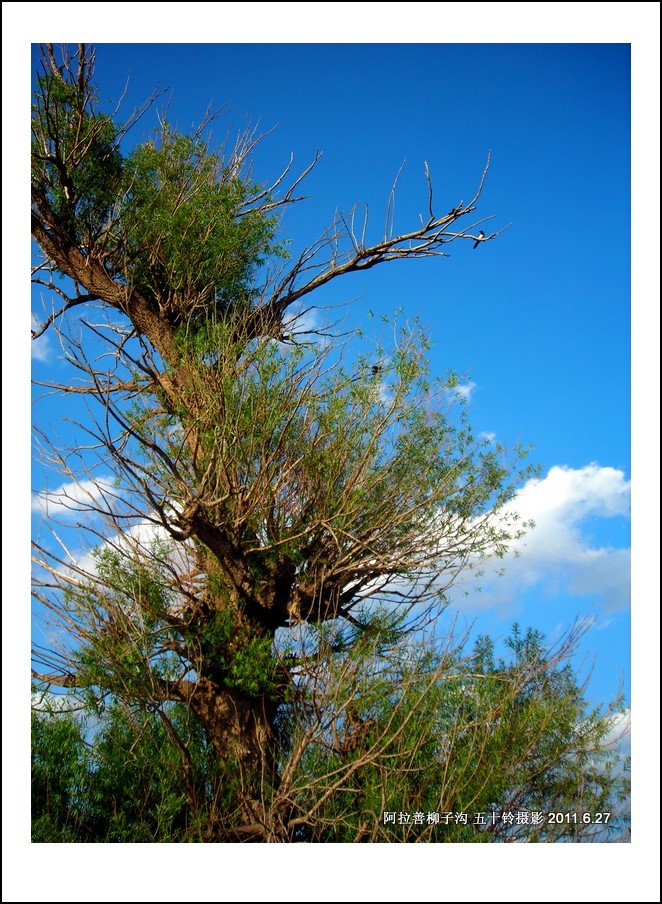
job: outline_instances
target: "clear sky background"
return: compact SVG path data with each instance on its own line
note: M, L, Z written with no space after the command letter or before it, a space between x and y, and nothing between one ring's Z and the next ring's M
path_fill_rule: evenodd
M382 230L386 203L395 175L405 161L397 192L396 229L407 230L427 208L424 162L429 164L439 213L473 197L490 149L493 157L477 215L491 217L486 232L512 224L501 237L474 250L468 241L450 245L448 258L394 263L336 284L320 301L347 303L347 323L369 328L368 310L388 314L396 308L421 319L432 339L431 362L436 375L451 370L464 374L469 417L475 430L506 444L533 444L531 460L542 466L541 480L522 487L516 506L537 524L500 579L486 574L479 590L470 584L458 589L452 604L476 630L503 637L513 621L542 630L553 641L578 618L592 622L576 665L592 671L588 692L591 703L607 702L622 688L630 699L631 258L630 237L630 72L632 35L615 20L604 41L587 27L596 4L279 4L286 19L293 7L315 25L303 35L276 26L276 44L264 30L264 4L166 4L182 13L157 43L122 43L123 33L96 25L91 36L97 47L97 79L103 99L116 100L129 82L122 109L128 113L157 87L167 89L169 121L184 131L199 122L208 106L226 108L213 129L220 142L228 131L250 125L268 133L255 151L254 177L273 182L293 153L296 168L305 168L319 148L324 155L302 188L311 197L286 213L281 230L295 252L316 238L337 210L367 203L375 240ZM514 29L508 43L492 43L485 19L498 8L536 23L529 41ZM394 25L377 44L371 29L353 29L353 13L363 7L417 19L402 25L407 37ZM59 368L54 340L44 336L33 350L33 374L38 379ZM638 584L644 626L655 627L660 602L648 577ZM658 349L637 388L655 406ZM638 7L648 28L655 29L650 3L601 5L622 10L624 24ZM207 7L207 26L195 38L186 25L193 8ZM571 9L586 26L560 37L557 24ZM462 20L464 43L441 19L450 9ZM657 316L658 299L654 275L644 289ZM220 8L233 8L235 29L226 34ZM43 490L45 476L38 466L33 473L31 491ZM57 424L64 409L49 402L48 419ZM135 131L139 141L149 133L150 113ZM149 4L94 4L98 7L145 7ZM655 477L640 476L656 496ZM139 39L156 41L142 23ZM638 226L651 212L637 207ZM494 41L505 38L494 18ZM45 4L9 4L5 7L49 7ZM195 44L202 36L219 43ZM656 198L647 180L642 190Z

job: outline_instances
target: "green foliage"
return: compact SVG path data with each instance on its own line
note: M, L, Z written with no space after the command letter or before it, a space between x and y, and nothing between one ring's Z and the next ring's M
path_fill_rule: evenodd
M226 679L226 686L235 689L248 696L257 698L273 693L276 667L272 653L272 637L253 637L244 646L237 650L232 658Z
M182 706L169 706L165 723L155 712L113 704L95 715L92 724L79 715L58 713L33 715L32 810L33 831L32 840L41 842L132 843L206 841L209 822L220 804L227 806L227 789L232 787L231 773L223 776L206 744L200 726ZM177 733L190 759L183 758L181 748L172 743L173 731Z
M500 510L512 496L516 485L536 473L532 467L512 468L504 449L476 445L464 412L452 403L452 381L433 381L427 372L426 339L419 329L396 324L401 330L395 350L376 375L368 359L359 359L350 371L333 360L331 349L286 348L271 342L255 342L245 348L238 364L227 362L234 350L223 344L223 330L208 331L209 345L198 335L188 350L192 366L204 353L211 362L200 376L200 391L192 391L191 408L195 407L199 443L197 460L189 459L176 432L167 457L190 463L189 484L194 484L200 471L210 475L210 493L224 501L207 510L219 528L234 524L233 541L249 551L250 569L256 584L282 568L293 567L299 575L314 575L318 562L327 569L331 537L345 549L356 548L352 559L364 568L363 556L380 557L392 573L418 577L428 563L438 562L440 537L455 536L458 560L468 553L502 554L507 540L518 535L522 526L505 520L478 526L483 515ZM234 491L221 497L211 482L220 471ZM153 428L144 421L141 430L154 441L160 428L155 418ZM171 480L166 468L157 462L165 487Z
M82 86L59 75L46 74L39 79L33 107L32 169L33 187L47 199L55 215L67 224L75 240L89 249L108 226L113 209L118 200L123 177L123 159L118 147L120 130L112 118L97 111L98 96L90 85Z
M216 611L192 632L191 642L200 644L201 666L207 675L222 683L225 688L236 690L244 696L257 698L274 695L277 668L272 652L273 642L271 635L253 636L247 623L237 624L229 610L221 609Z
M241 179L225 167L222 160L199 135L182 135L164 123L157 139L141 145L132 152L125 164L127 179L119 219L122 250L125 256L124 276L145 298L190 328L192 318L198 326L207 323L216 313L249 304L251 299L251 279L260 265L277 250L273 242L278 221L248 207L251 197L259 193L259 186Z
M508 642L515 655L509 660L495 660L488 637L478 640L473 656L465 657L460 647L449 653L437 644L420 646L410 643L380 650L376 639L370 652L363 646L359 669L348 668L346 647L326 664L330 672L321 682L318 673L300 688L308 706L289 711L291 750L297 750L297 739L308 737L290 793L296 804L294 819L301 818L301 839L339 843L356 841L403 842L431 841L450 843L509 841L607 840L623 831L628 817L622 806L629 784L616 751L605 746L616 713L586 712L586 703L567 658L572 646L559 651L545 648L542 636L531 630L522 638L516 625ZM502 822L503 812L543 814L540 824ZM612 813L607 825L582 822L583 814ZM579 814L579 822L549 823L549 813ZM425 814L421 824L398 824L401 812ZM447 824L431 824L426 817L434 813L454 815ZM397 814L394 823L384 823L384 811ZM487 817L484 825L472 824L477 813ZM455 822L455 813L469 815L467 822Z
M152 567L126 556L120 550L105 548L96 553L96 577L67 592L69 612L73 618L95 622L85 642L80 644L74 655L80 680L91 688L101 688L129 702L133 700L148 702L154 697L154 682L170 679L181 673L182 658L186 658L196 671L247 697L274 696L277 666L272 653L272 635L254 634L246 621L237 620L237 614L224 605L222 596L217 600L219 607L210 610L198 619L183 620L175 614L174 600L155 561L165 563L173 545L157 541L152 544ZM88 699L92 709L97 693L93 691ZM217 591L225 585L217 578Z
M177 629L171 614L172 595L157 565L137 561L118 549L102 548L95 553L95 576L68 589L65 594L66 609L70 617L89 626L73 655L82 684L120 694L126 699L149 700L153 693L153 680L169 679L176 673L180 660L172 647L173 631ZM151 547L156 562L163 561L166 547L157 540Z
M266 259L286 257L285 244L274 241L279 219L267 210L271 196L252 180L242 178L236 155L225 161L200 134L182 135L163 121L154 138L135 147L127 156L122 153L121 142L135 118L124 125L100 110L99 96L84 69L76 74L64 65L56 70L46 61L43 74L38 77L32 110L32 195L34 208L49 231L59 222L71 243L84 255L103 263L106 273L120 283L132 287L173 326L182 328L186 336L214 318L245 312L254 298L253 278ZM259 196L260 206L252 203Z
M521 635L516 625L508 642L513 655L496 660L490 638L478 638L473 652L404 637L388 613L380 614L367 632L340 626L315 629L299 647L298 681L279 711L275 774L260 777L264 804L280 811L286 799L290 841L353 842L536 842L610 840L627 826L626 800L629 784L616 752L605 745L615 713L589 713L568 659L572 647L549 649L536 631ZM170 704L162 711L112 704L95 712L92 729L77 717L56 712L33 717L33 841L144 842L236 840L244 785L231 757L220 759L208 744L201 725L186 707ZM385 823L384 813L424 813L421 824ZM544 814L540 823L503 823L503 812ZM583 814L611 813L607 825L583 822ZM580 820L550 823L549 813L578 814ZM254 675L256 649L246 649L246 665ZM469 815L466 823L442 819L448 813ZM429 813L441 813L441 824L427 822ZM474 824L475 813L486 817L483 825Z
M88 759L81 731L81 727L71 715L39 716L33 713L32 720L32 840L36 842L71 842L79 840L83 830L84 820L81 808L85 806L87 797Z

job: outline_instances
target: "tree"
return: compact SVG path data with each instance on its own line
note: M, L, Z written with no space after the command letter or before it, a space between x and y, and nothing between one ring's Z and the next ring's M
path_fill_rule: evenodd
M229 758L215 756L200 722L183 705L170 706L165 724L157 711L115 700L104 713L96 709L93 740L86 743L90 722L60 710L46 716L42 704L34 718L33 781L33 840L91 842L265 840L344 842L504 842L603 841L623 839L627 781L604 744L605 717L597 711L588 713L568 659L579 634L575 629L550 651L536 632L514 629L508 642L511 656L497 661L489 638L479 638L470 654L464 653L462 643L391 643L382 632L330 631L326 625L310 645L314 653L299 662L297 691L278 718L277 781L265 783L263 798L272 823L246 824L237 808L238 777ZM183 769L182 746L190 759L190 770Z
M134 841L149 835L207 840L381 840L380 832L355 819L386 805L428 761L447 771L452 756L466 749L453 804L472 759L481 782L486 750L500 750L499 774L481 800L496 801L496 792L533 801L535 779L561 768L557 800L580 780L592 788L609 717L594 715L580 732L569 727L583 717L583 701L575 684L554 679L561 658L545 657L540 640L529 638L536 655L499 668L486 656L479 680L460 644L432 642L445 592L459 573L487 556L500 556L523 528L504 508L528 470L521 455L475 443L464 413L451 403L457 378L434 382L427 369L425 337L418 326L395 319L390 344L365 354L334 332L310 341L296 330L302 301L332 280L394 260L444 255L447 243L478 239L472 222L488 167L472 200L437 216L428 169L428 216L414 229L396 234L389 201L384 235L373 244L343 215L292 263L279 236L279 217L310 168L288 185L291 162L273 186L261 186L247 175L255 134L246 132L226 154L214 152L204 134L211 117L192 135L182 135L162 121L154 137L124 154L122 140L151 104L122 122L101 112L93 81L94 52L81 44L75 52L45 45L33 108L32 234L42 254L32 277L61 300L32 335L54 328L78 380L48 385L52 391L86 398L97 410L76 427L88 438L66 452L40 433L42 449L78 489L57 500L77 510L96 545L83 560L48 542L35 541L34 596L59 640L35 650L33 676L40 686L71 689L94 715L91 733L91 763L75 760L73 774L87 769L104 801L116 800L118 749L144 755L146 788L160 775L166 800L143 789L145 821L131 811L121 829ZM513 708L529 695L525 710L551 752L543 768L530 770L532 744ZM119 825L80 817L80 840L114 838ZM505 755L505 736L518 741L513 763ZM565 716L563 732L550 722L555 705ZM183 816L169 792L186 802ZM37 722L37 737L52 730Z

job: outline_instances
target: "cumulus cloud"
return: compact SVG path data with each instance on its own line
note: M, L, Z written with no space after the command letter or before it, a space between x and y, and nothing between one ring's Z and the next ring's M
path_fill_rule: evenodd
M45 489L33 494L31 507L33 512L48 516L56 516L62 518L72 518L83 512L90 511L93 507L104 508L103 501L104 495L116 494L110 474L99 479L67 482L53 491Z
M519 557L509 556L498 564L505 567L504 576L498 580L487 569L481 583L483 592L478 596L470 594L471 601L480 603L481 607L512 601L530 588L540 586L547 595L563 592L579 596L591 596L600 601L603 609L615 611L628 608L630 595L630 548L597 543L592 537L587 521L597 519L630 518L630 484L621 470L591 464L578 469L554 465L543 479L530 480L517 494L509 509L518 513L524 521L533 520L536 524L513 549Z
M532 517L550 516L557 524L566 523L569 529L588 514L610 517L618 515L629 516L630 506L630 485L622 471L609 467L601 467L596 464L591 464L580 469L558 466L552 467L545 478L531 480L519 491L513 507L525 518Z

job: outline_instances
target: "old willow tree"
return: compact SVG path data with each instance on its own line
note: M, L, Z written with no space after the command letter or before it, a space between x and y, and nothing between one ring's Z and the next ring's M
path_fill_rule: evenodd
M580 688L564 663L570 647L547 651L538 635L514 633L510 659L497 660L487 640L465 654L462 639L440 641L436 619L448 587L461 570L503 551L521 527L502 513L524 473L499 450L480 448L452 401L453 379L437 385L426 372L425 340L417 328L395 321L389 343L362 354L347 337L303 335L296 321L312 294L333 280L390 262L443 255L447 243L477 240L475 214L485 172L473 199L437 214L428 176L427 215L410 230L396 235L388 208L386 231L372 245L352 217L340 217L302 255L290 261L279 238L279 214L299 198L288 168L271 188L249 178L253 134L242 135L230 152L214 153L202 129L186 136L162 121L152 138L126 152L124 138L151 103L124 122L102 111L93 80L94 51L44 46L34 95L32 127L32 234L40 255L32 276L53 301L34 328L34 338L54 329L74 377L48 385L82 413L71 449L36 431L42 450L65 476L62 487L42 500L54 517L67 508L77 513L77 531L93 536L87 552L74 553L57 529L40 531L35 547L34 593L42 626L36 634L33 674L37 691L58 710L74 701L86 718L36 716L33 794L37 840L372 841L535 839L596 830L592 825L460 824L438 831L432 813L503 808L603 811L614 784L600 743L610 727L609 715L586 712ZM406 810L427 815L412 822L382 814Z

